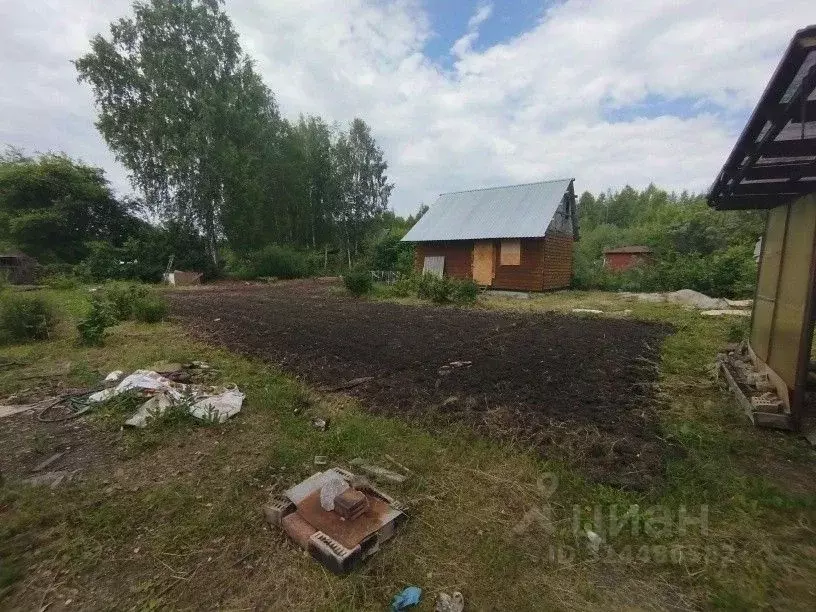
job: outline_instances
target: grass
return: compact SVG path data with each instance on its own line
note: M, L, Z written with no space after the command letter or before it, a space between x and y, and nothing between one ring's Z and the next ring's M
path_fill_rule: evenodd
M731 322L664 305L628 303L609 293L558 292L526 300L482 299L477 307L537 311L597 308L623 316L671 322L678 330L663 346L660 414L664 434L678 449L667 462L665 485L647 493L625 492L588 482L570 466L549 461L518 446L484 441L459 425L433 430L419 424L371 415L343 396L320 395L267 364L191 340L174 323L116 325L102 347L78 347L72 320L86 313L87 297L81 290L47 292L66 314L54 340L4 347L3 358L18 365L0 368L0 396L25 391L27 387L93 385L110 369L134 370L160 362L204 360L217 370L215 382L234 382L248 394L243 414L220 426L207 426L172 416L145 430L119 430L135 403L126 398L95 411L86 421L99 447L81 480L53 490L23 487L12 473L0 493L0 607L62 606L67 599L84 608L107 607L113 600L134 607L250 607L258 605L303 609L384 609L394 594L411 583L424 588L423 609L430 609L436 592L462 590L469 609L736 608L806 609L812 601L816 566L811 545L816 514L814 452L793 436L750 428L731 398L711 381L709 367L717 348L728 339ZM406 528L369 562L346 578L333 577L264 524L260 508L269 495L316 471L315 454L343 467L357 455L390 467L386 453L413 471L406 483L383 487L410 507ZM694 525L682 533L678 518L683 505L693 519L707 506L707 530ZM607 544L597 557L587 547L584 525L602 534ZM631 517L617 534L609 519L612 512ZM325 433L310 426L312 415L331 419ZM41 434L29 441L47 455L48 437Z

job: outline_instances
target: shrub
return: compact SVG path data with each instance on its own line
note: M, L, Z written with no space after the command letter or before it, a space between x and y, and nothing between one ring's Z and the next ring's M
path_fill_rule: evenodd
M479 293L479 286L472 280L464 280L462 281L452 281L453 287L452 299L455 303L462 304L471 304L475 302Z
M373 282L369 272L360 270L361 271L350 271L343 276L344 285L349 292L356 296L360 296L368 293L372 290Z
M244 278L275 277L285 279L305 277L308 273L308 261L306 256L293 249L276 245L268 245L267 247L240 257L232 266L233 275Z
M134 304L138 301L148 297L148 288L142 285L117 282L108 283L103 289L102 296L110 303L110 312L116 321L122 321L130 319L134 313Z
M164 297L153 293L139 298L134 301L132 307L133 316L138 321L148 323L157 323L162 321L167 317L168 305Z
M112 311L111 303L102 295L97 294L92 297L91 304L91 308L87 316L80 321L77 326L80 337L80 342L85 345L102 345L106 332L106 328L116 323L116 318Z
M42 282L49 288L59 290L69 290L76 289L80 284L79 279L74 276L60 274L56 274L44 278Z
M50 337L57 322L57 318L53 307L50 302L41 296L32 294L9 293L4 295L0 304L0 337L5 341L17 342L35 340L44 340Z

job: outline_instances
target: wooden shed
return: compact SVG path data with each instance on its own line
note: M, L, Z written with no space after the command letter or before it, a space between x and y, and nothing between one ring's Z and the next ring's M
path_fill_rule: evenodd
M16 252L0 253L0 277L4 277L9 282L13 284L34 284L36 279L37 260L21 252Z
M572 274L573 241L577 239L577 219L573 179L558 180L442 194L402 240L416 243L415 270L460 279L472 279L482 286L508 290L539 291L569 287Z
M758 277L753 308L748 351L757 369L768 374L784 404L789 428L799 428L806 413L806 398L816 312L816 26L810 26L796 33L743 131L708 194L708 204L719 210L767 210L765 230L760 249Z
M604 268L614 271L623 271L642 264L649 263L653 260L653 252L651 248L647 246L632 245L605 249L603 253L604 255Z

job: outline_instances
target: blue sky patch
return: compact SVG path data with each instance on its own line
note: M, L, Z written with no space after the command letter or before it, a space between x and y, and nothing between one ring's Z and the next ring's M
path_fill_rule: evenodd
M472 46L475 50L482 51L492 46L509 40L535 27L545 12L555 2L544 0L496 0L492 2L485 2L481 0L424 0L424 7L428 15L433 33L425 47L425 54L433 61L447 68L452 66L454 59L451 53L451 48L456 41L468 32L468 23L481 5L492 4L492 12L489 18L478 27L479 36Z

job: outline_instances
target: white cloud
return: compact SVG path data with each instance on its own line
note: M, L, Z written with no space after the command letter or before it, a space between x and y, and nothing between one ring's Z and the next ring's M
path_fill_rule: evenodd
M713 179L794 31L816 20L816 5L810 0L757 0L749 3L660 0L567 0L549 9L541 20L517 37L480 51L472 47L487 19L500 16L491 4L483 4L471 15L462 15L463 37L454 45L451 69L434 62L422 52L433 32L418 0L304 0L272 3L261 0L234 0L226 4L243 40L287 116L313 112L343 124L358 115L366 120L385 149L397 187L391 199L399 213L411 212L422 202L431 202L437 193L453 189L575 175L577 190L657 183L671 188L701 190ZM39 150L60 149L107 167L117 185L125 186L124 175L92 127L94 115L87 86L77 84L70 60L82 53L90 36L127 11L127 1L49 0L33 8L23 3L0 3L0 80L0 141ZM697 111L614 123L607 117L647 98L695 100Z

